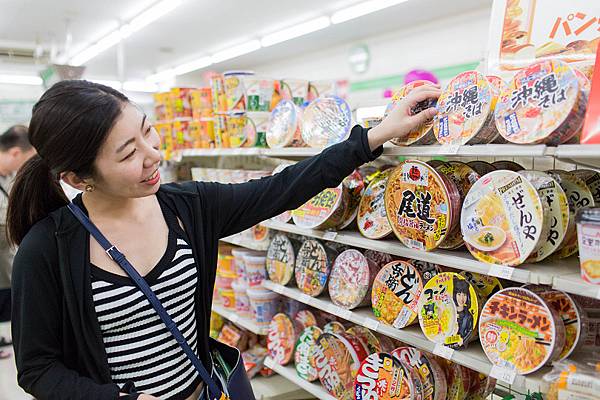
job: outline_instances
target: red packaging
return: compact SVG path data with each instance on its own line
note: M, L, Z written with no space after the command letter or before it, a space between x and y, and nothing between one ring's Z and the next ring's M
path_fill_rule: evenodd
M592 84L588 103L587 112L585 118L581 140L581 144L600 144L600 43L596 55L596 61L592 80Z

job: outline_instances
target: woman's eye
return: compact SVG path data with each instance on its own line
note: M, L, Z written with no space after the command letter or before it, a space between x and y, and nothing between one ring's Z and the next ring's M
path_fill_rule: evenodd
M149 126L145 133L147 135L152 131L153 127L154 126L150 125Z
M135 149L127 155L122 161L124 161L132 157L136 151L136 149Z

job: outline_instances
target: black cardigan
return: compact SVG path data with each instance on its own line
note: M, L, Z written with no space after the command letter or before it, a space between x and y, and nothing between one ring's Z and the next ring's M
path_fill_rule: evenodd
M41 400L50 399L112 400L118 398L119 387L112 383L99 325L93 306L89 257L89 234L64 206L33 226L22 242L15 259L12 279L13 299L12 331L18 374L18 383L26 391ZM358 166L374 159L382 153L381 148L371 153L366 130L356 125L347 140L324 150L321 154L301 161L276 175L240 184L224 184L197 182L162 185L156 195L160 203L170 208L179 217L190 237L199 277L195 303L197 320L199 356L206 365L210 315L219 239L241 231L284 211L296 208L325 188L336 186ZM80 195L75 202L83 206Z

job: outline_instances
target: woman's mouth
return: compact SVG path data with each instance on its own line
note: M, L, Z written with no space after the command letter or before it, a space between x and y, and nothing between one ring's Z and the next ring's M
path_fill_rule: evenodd
M157 183L160 179L160 174L158 170L158 168L155 172L146 179L141 182L146 184L153 185Z

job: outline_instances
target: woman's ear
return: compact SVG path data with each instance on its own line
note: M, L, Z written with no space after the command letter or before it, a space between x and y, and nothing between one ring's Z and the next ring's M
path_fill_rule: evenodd
M73 172L69 171L70 172L63 172L60 176L61 180L70 186L80 191L85 191L87 185L93 185L93 179L83 179Z

